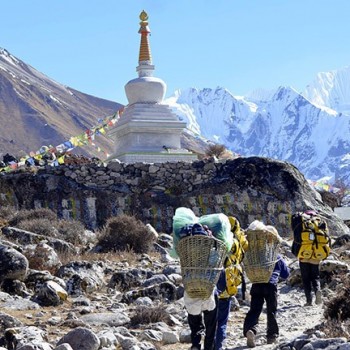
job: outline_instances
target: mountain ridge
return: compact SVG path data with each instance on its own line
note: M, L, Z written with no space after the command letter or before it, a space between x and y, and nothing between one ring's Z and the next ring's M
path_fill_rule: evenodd
M327 96L326 92L322 90L326 83L319 80L319 86L314 82L313 89L314 94L300 93L291 87L279 87L273 91L260 89L245 96L235 96L226 89L221 87L200 89L191 88L177 91L167 101L182 119L188 121L188 127L193 133L223 144L230 150L243 156L258 156L269 157L290 162L296 166L311 180L317 180L325 177L344 181L350 185L350 115L344 108L346 101L350 101L350 78L348 82L349 90L345 84L346 79L342 76L342 90L333 90L332 101L343 101L338 110L334 109L335 105L326 105L323 98L323 104L315 103L317 91L321 91L320 96ZM334 79L342 74L332 73L333 81L333 86L338 86ZM341 70L345 76L350 72L350 68ZM337 91L342 91L342 96L337 99ZM328 78L327 74L322 74L317 77L324 77ZM349 91L349 96L343 93Z

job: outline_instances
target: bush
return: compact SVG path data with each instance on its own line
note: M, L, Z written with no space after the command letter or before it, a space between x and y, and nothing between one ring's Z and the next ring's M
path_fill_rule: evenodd
M3 221L7 221L9 220L15 215L16 211L15 207L9 206L1 206L0 209L0 219L3 219Z
M206 150L206 156L210 157L214 156L218 158L219 158L226 152L226 148L224 145L216 144L212 144L208 146Z
M103 252L110 251L119 251L132 250L136 253L145 253L149 251L154 241L154 236L141 221L132 216L124 215L113 217L107 220L106 224L99 234L98 245L102 248Z
M12 226L16 226L22 221L27 220L25 221L36 219L46 219L50 221L56 221L57 219L57 215L51 210L47 208L37 208L39 209L25 210L21 210L16 213L11 219L9 223Z
M330 319L325 321L322 325L322 329L326 336L326 337L330 338L334 338L345 337L349 342L350 338L350 320L344 321L332 320Z
M35 219L21 220L16 226L17 228L41 235L48 237L52 237L57 238L58 236L58 230L54 227L54 222L46 218L33 218Z
M82 223L76 220L58 220L54 225L57 229L59 233L60 238L74 245L83 243L82 241L84 234L85 227Z
M166 310L164 305L160 305L152 307L148 306L140 306L136 307L134 314L131 318L130 321L130 325L134 327L135 326L143 324L148 324L160 322L163 322L169 325L172 325L172 323L169 315Z
M348 275L343 278L343 284L341 288L337 293L337 295L327 302L324 314L327 319L336 320L341 321L350 320L350 306L349 302L350 298L350 276Z

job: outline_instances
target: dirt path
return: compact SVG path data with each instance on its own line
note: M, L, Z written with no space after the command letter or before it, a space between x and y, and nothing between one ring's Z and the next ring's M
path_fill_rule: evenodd
M280 336L278 343L284 342L295 338L302 335L305 330L313 327L321 322L323 318L323 305L308 307L304 307L305 302L305 298L302 290L297 288L291 288L285 285L285 283L279 283L278 310L278 314L277 318L280 329ZM228 335L226 345L226 350L237 350L248 349L246 345L246 340L242 333L243 323L246 314L249 309L248 303L245 305L241 306L239 310L231 312L228 327ZM272 349L277 345L267 345L265 336L266 332L266 314L264 310L260 317L257 338L257 345L261 350ZM162 349L167 350L189 350L190 344L163 345Z

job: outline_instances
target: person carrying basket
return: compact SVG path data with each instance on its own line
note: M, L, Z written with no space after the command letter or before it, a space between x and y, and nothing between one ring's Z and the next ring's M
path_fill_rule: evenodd
M247 274L252 283L250 293L251 297L250 308L244 320L243 333L247 340L247 346L251 348L256 347L256 336L259 317L263 309L264 302L266 302L267 316L267 344L271 344L275 342L279 335L279 327L276 319L277 305L277 285L279 278L286 279L289 277L290 271L285 261L280 254L276 253L278 256L270 255L263 255L258 248L273 252L278 252L279 244L281 240L276 229L271 226L266 226L259 222L254 222L257 226L257 230L250 230L251 225L247 231L247 236L249 244L249 249L246 255L247 259L245 263ZM264 278L259 280L256 276L265 274L263 270L267 271ZM260 260L260 267L253 264Z
M222 213L205 215L200 217L196 217L190 208L181 207L176 209L173 219L174 251L180 260L182 280L184 287L184 301L185 307L188 313L188 322L191 332L191 341L192 345L191 350L198 350L202 349L201 338L205 331L203 350L214 350L215 346L214 342L217 322L217 294L222 292L226 287L226 281L223 266L226 257L233 243L233 239L231 231L231 226L228 217ZM225 284L220 288L221 280Z

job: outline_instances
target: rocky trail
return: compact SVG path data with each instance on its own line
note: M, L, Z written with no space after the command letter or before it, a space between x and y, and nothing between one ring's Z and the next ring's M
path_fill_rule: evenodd
M185 350L190 349L190 333L183 301L183 288L179 261L170 257L168 250L158 245L156 250L149 254L120 253L106 254L89 253L82 255L73 255L63 264L55 259L55 251L45 243L36 244L35 263L42 255L41 270L28 269L26 258L19 251L35 247L15 244L3 239L0 245L0 263L3 276L9 276L0 293L0 350ZM350 350L349 319L342 323L348 330L342 333L328 332L319 326L325 321L324 312L326 303L339 293L343 293L343 308L347 309L348 296L342 292L349 286L350 256L349 244L339 244L339 246L320 266L324 304L304 308L305 296L301 288L299 264L290 253L290 242L285 243L281 252L291 270L291 274L287 281L280 282L278 286L278 311L277 318L280 329L280 336L277 342L271 345L266 345L266 313L261 314L257 337L257 349L300 350ZM244 318L249 309L249 297L250 283L248 283L245 301L238 296L237 308L233 307L228 324L228 333L225 350L247 349L246 340L242 333ZM35 238L31 233L12 228L12 235L21 232L23 236ZM158 241L171 240L170 236L162 234ZM49 264L59 264L54 275L49 272L54 266ZM12 337L16 339L17 346L10 345ZM23 282L16 279L22 275ZM70 346L62 347L67 342Z
M313 328L322 322L323 318L323 304L310 307L304 307L305 301L304 293L301 289L287 286L285 282L279 283L278 308L278 322L280 330L280 336L276 344L266 344L266 314L264 309L259 320L259 326L256 341L257 348L262 349L274 349L279 344L292 341L294 339L303 335L305 331ZM235 311L231 311L228 326L226 345L226 350L240 350L247 349L246 340L242 333L244 318L249 309L249 301L247 300ZM189 344L177 344L175 345L168 345L161 348L165 350L187 350L190 348Z

